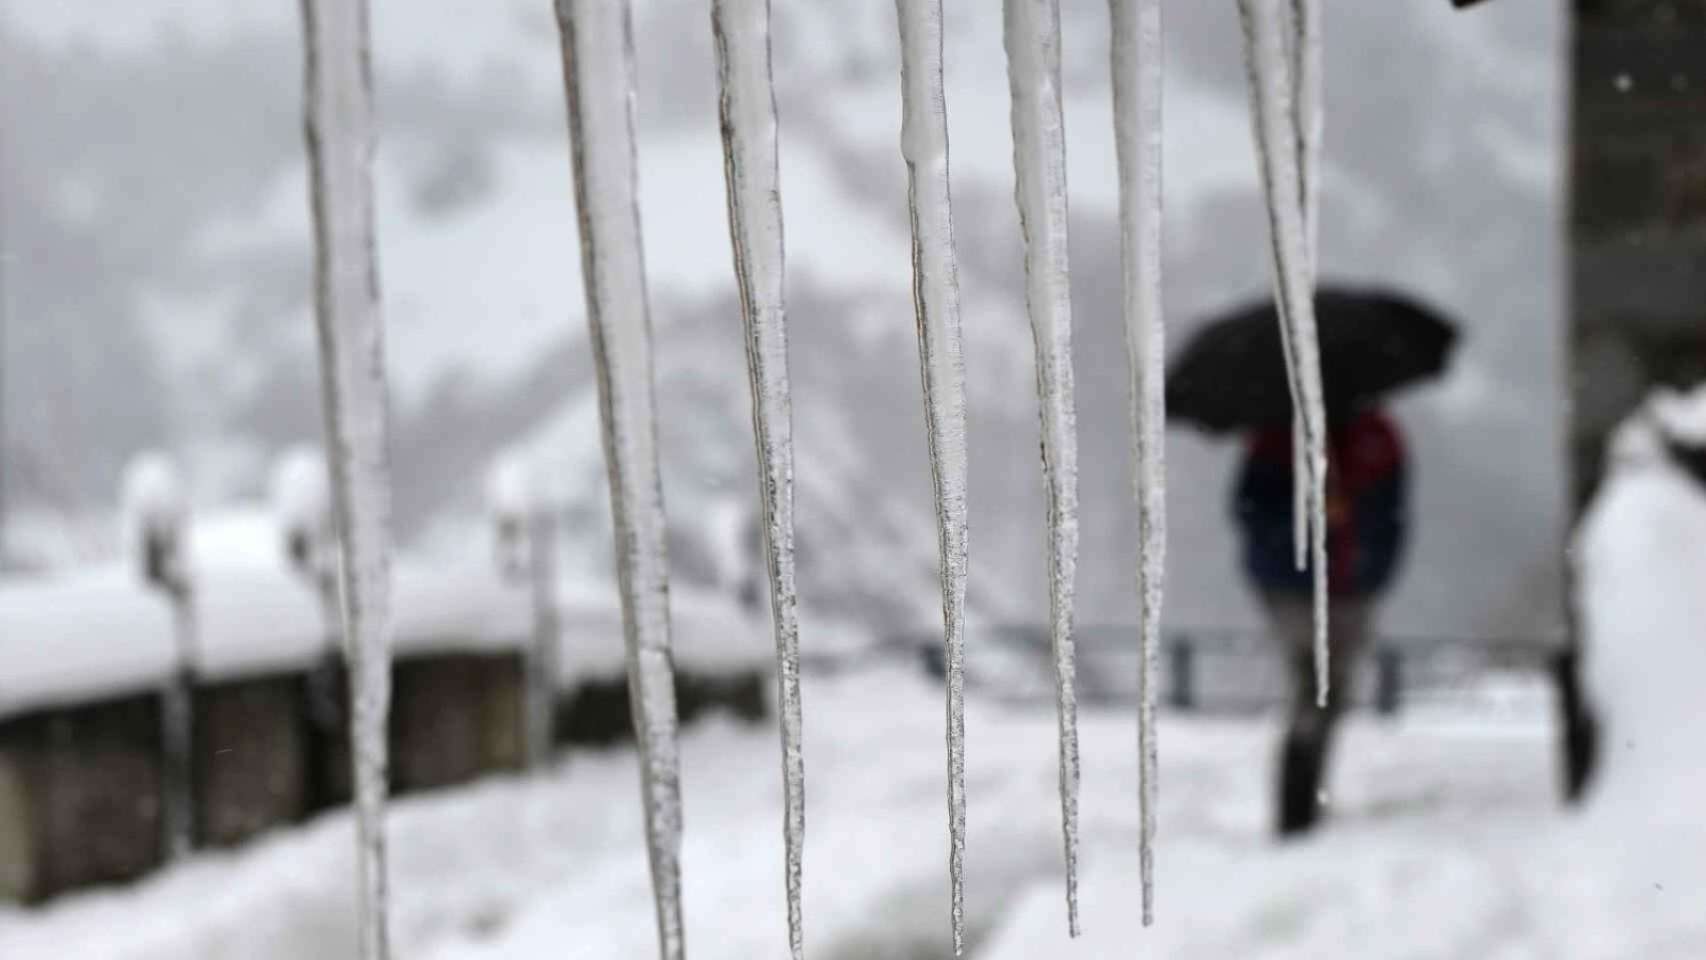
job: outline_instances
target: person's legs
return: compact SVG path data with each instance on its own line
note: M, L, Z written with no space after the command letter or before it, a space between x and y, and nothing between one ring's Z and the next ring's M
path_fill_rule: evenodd
M1270 618L1286 647L1292 691L1291 709L1279 760L1277 831L1283 836L1298 834L1311 828L1319 818L1322 786L1336 722L1350 696L1355 671L1368 631L1368 605L1361 601L1336 599L1329 609L1329 637L1331 648L1328 703L1324 708L1318 705L1313 650L1313 615L1309 597L1270 596L1267 602Z

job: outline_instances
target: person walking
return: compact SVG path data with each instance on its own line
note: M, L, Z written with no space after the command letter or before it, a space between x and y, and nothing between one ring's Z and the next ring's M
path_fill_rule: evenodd
M1300 834L1316 824L1323 806L1323 781L1335 727L1349 697L1357 665L1369 641L1376 604L1395 576L1406 539L1408 467L1397 423L1373 405L1329 417L1326 520L1331 653L1330 690L1325 708L1317 705L1313 644L1312 572L1298 568L1294 546L1293 435L1289 422L1249 431L1242 468L1235 487L1233 510L1240 535L1244 570L1259 593L1276 639L1283 644L1291 690L1288 722L1280 751L1277 790L1277 830L1282 837Z

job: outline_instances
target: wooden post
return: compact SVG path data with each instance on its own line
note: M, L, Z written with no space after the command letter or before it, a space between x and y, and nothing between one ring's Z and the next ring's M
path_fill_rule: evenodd
M121 496L130 544L143 581L163 594L172 606L176 657L175 669L160 689L163 815L161 819L165 851L172 859L186 855L193 845L195 829L193 778L193 716L194 672L198 657L192 584L185 556L188 525L186 500L178 471L171 459L161 453L142 453L126 468Z
M1194 672L1194 649L1188 636L1178 636L1168 643L1169 688L1168 703L1172 708L1182 711L1194 709L1196 705L1196 696Z
M526 671L527 697L526 733L528 764L535 769L542 769L550 762L554 743L559 636L556 591L556 522L548 504L536 502L530 512L528 536L530 581L534 615L534 634Z
M1399 711L1402 697L1402 654L1400 650L1384 645L1376 651L1376 710L1379 715L1389 717L1396 716Z

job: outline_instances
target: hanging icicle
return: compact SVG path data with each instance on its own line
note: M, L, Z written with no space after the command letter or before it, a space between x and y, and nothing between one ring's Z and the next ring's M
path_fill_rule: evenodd
M943 82L942 0L897 0L902 56L902 152L908 166L915 300L931 465L935 489L941 560L947 695L948 787L950 830L951 923L956 957L964 951L963 881L965 840L964 723L964 620L967 562L966 477L967 473L964 377L949 179L949 150Z
M388 759L386 734L390 695L390 512L387 399L383 329L379 305L371 169L374 139L366 0L302 0L306 62L306 128L315 244L316 311L334 507L341 548L342 621L351 678L353 750L359 874L360 956L368 960L389 958L384 808Z
M642 788L661 957L678 960L685 954L680 885L681 812L677 722L668 605L664 515L657 459L651 333L638 209L634 106L635 76L631 14L629 0L558 0L587 316L593 345L610 488L630 690L641 768Z
M1280 0L1239 0L1254 126L1271 233L1277 309L1284 334L1290 345L1293 396L1297 399L1307 463L1303 476L1294 476L1294 485L1307 478L1314 587L1314 648L1318 703L1325 707L1329 682L1327 630L1327 569L1325 520L1326 422L1312 288L1312 268L1305 229L1298 158L1301 150L1294 107L1295 91L1288 53L1287 27L1292 25ZM1295 37L1288 49L1297 49Z
M1073 614L1078 543L1076 426L1072 359L1067 194L1064 121L1060 87L1060 37L1058 0L1005 0L1005 41L1009 71L1017 206L1025 244L1027 302L1034 338L1042 439L1041 447L1048 508L1050 635L1056 680L1059 753L1059 783L1064 837L1069 935L1079 933L1077 886L1079 765L1073 634Z
M1294 84L1293 123L1296 133L1299 195L1309 273L1309 288L1312 298L1319 271L1319 170L1323 146L1322 74L1323 50L1321 38L1322 14L1321 0L1292 0L1291 65ZM1306 568L1309 541L1308 486L1294 480L1294 543L1296 567ZM1293 478L1304 477L1308 471L1301 407L1293 396ZM1291 346L1286 336L1287 364L1291 365Z
M802 873L804 821L804 777L794 545L792 420L784 288L783 222L779 191L777 115L771 73L769 0L712 0L712 21L720 90L719 102L734 269L742 305L764 524L764 544L777 656L784 797L785 879L790 950L794 960L803 960Z
M1115 133L1119 176L1124 318L1131 379L1131 423L1134 458L1134 489L1139 515L1139 559L1137 575L1140 612L1139 739L1140 828L1140 870L1143 924L1154 922L1154 845L1158 807L1158 755L1155 708L1165 565L1166 527L1165 458L1165 330L1162 303L1162 202L1163 60L1161 0L1110 0Z

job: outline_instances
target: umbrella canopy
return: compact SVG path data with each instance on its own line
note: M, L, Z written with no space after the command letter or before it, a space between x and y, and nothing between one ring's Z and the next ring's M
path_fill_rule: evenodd
M1456 327L1435 311L1393 291L1323 288L1316 293L1316 314L1328 420L1333 421L1388 393L1442 373L1457 337ZM1291 403L1276 312L1272 301L1251 305L1208 324L1181 350L1168 371L1167 398L1168 417L1216 433L1287 423L1291 416Z

